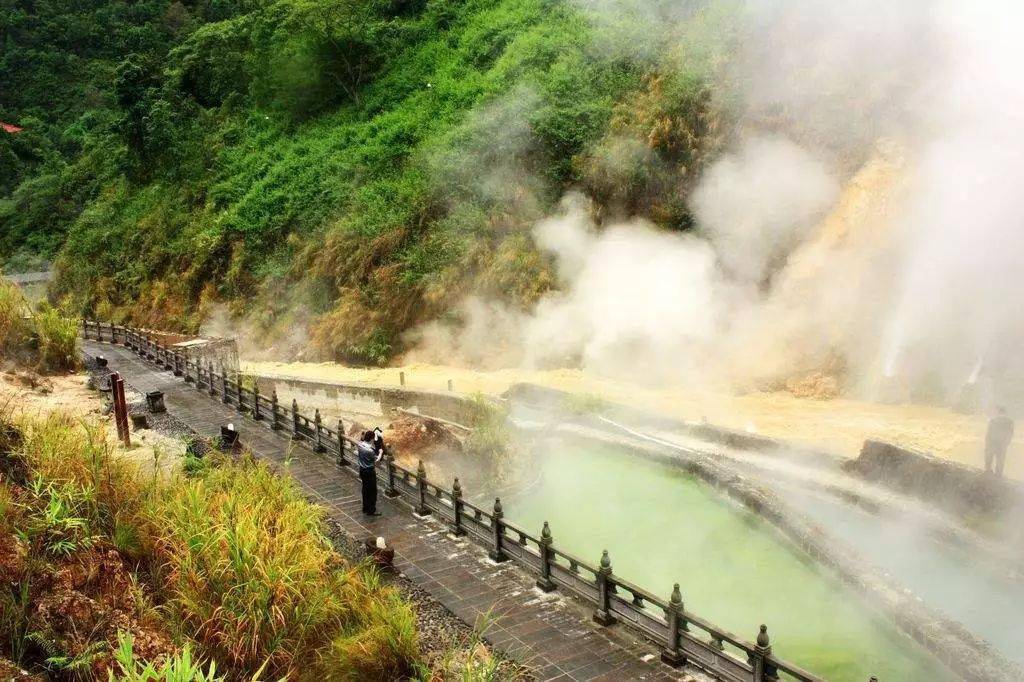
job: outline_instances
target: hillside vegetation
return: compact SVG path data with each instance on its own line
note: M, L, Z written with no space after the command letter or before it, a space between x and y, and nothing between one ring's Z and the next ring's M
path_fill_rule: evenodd
M613 15L571 0L214 0L196 1L41 0L30 4L0 0L0 120L19 124L25 132L0 135L0 258L12 270L55 256L59 275L53 294L78 312L165 328L196 329L218 303L272 338L288 329L308 329L307 343L327 356L362 362L384 362L403 348L403 333L417 323L443 315L470 289L525 307L556 284L550 265L534 246L528 229L570 188L581 187L605 214L642 215L669 229L687 229L692 222L684 202L692 178L721 142L724 126L705 80L730 45L724 25L733 3L622 3ZM659 21L654 10L671 11L674 21Z

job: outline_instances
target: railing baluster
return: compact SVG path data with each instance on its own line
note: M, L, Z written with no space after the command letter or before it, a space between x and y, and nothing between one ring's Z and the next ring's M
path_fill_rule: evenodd
M300 422L298 408L296 399L293 398L291 410L292 418L292 431L293 429L292 439L297 441L302 439L300 431Z
M345 443L343 422L340 418L337 423L338 459L338 465L341 467L345 467L348 463L345 457Z
M386 484L384 495L389 498L395 498L399 496L399 493L395 486L395 470L394 459L391 453L387 449L385 452Z
M280 430L279 415L279 400L275 387L272 391L271 404L271 429L275 431Z
M661 660L665 663L674 667L682 666L687 660L681 649L679 639L679 623L683 607L679 583L675 583L668 606L665 611L666 620L668 624L668 634L667 645L661 654Z
M236 372L235 379L235 385L237 402L236 409L239 413L244 413L245 410L244 397L245 392L243 388L241 374Z
M612 569L609 556L608 551L604 550L601 558L600 565L596 575L597 580L598 598L598 607L593 617L594 621L602 625L608 626L614 623L615 619L610 610L610 579L612 575Z
M540 577L535 585L544 592L552 591L557 588L551 577L551 548L553 541L551 532L547 521L545 521L543 527L539 544L540 556Z
M769 662L772 651L766 625L762 624L756 639L756 644L753 651L749 652L748 661L753 669L753 682L774 682L778 680L776 667Z
M463 507L461 486L457 475L453 482L452 492L453 514L453 520L450 529L450 534L457 537L465 536L465 532L462 527L462 511Z
M261 421L262 418L260 404L260 395L258 378L254 378L253 395L253 403L252 416L255 422Z
M322 441L322 421L319 409L316 409L314 419L314 452L321 453L325 451Z
M510 558L504 553L502 544L504 531L503 511L500 499L496 497L492 513L492 547L489 556L492 561L499 562L507 561Z
M429 515L431 511L426 505L426 491L427 487L426 480L426 471L422 459L418 461L417 474L418 504L416 510L416 514L423 516Z

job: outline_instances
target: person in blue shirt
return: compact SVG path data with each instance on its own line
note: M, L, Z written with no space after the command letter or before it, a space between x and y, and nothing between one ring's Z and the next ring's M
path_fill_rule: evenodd
M382 514L376 508L377 494L376 463L382 458L384 450L382 437L374 431L365 431L356 447L358 455L358 462L362 496L362 510L365 515L372 516L379 516Z

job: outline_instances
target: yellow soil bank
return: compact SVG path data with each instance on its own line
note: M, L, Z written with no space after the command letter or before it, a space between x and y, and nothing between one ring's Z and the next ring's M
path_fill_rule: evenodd
M582 394L593 394L617 402L692 421L706 420L717 425L750 431L804 445L815 446L849 457L856 457L865 439L873 438L924 451L973 466L983 465L982 443L987 419L982 416L958 414L946 409L917 405L886 405L842 399L824 400L801 399L782 392L731 395L707 391L645 388L590 375L578 370L529 371L512 369L488 371L424 364L378 369L354 368L332 363L243 362L246 371L326 381L351 382L385 386L398 386L400 370L405 373L407 388L445 390L450 378L456 392L498 395L515 382L528 382ZM1024 423L1007 457L1006 475L1024 481Z

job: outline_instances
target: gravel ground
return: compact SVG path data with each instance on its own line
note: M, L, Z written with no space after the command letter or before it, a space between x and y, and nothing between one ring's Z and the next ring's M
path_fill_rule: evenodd
M449 611L429 594L402 575L387 571L381 575L384 580L398 588L415 607L421 650L428 664L437 661L453 650L461 650L462 655L455 655L455 659L464 659L470 650L486 649L489 655L500 661L495 680L534 680L527 668L502 656L481 640L471 627ZM125 397L130 414L146 415L150 429L170 438L195 439L193 447L208 448L196 432L168 412L153 414L148 411L144 395L125 383ZM350 535L331 518L326 517L327 535L339 554L356 563L365 559L366 553L361 540ZM86 355L84 364L96 388L109 393L109 377L112 372L108 367L100 367L93 356Z

